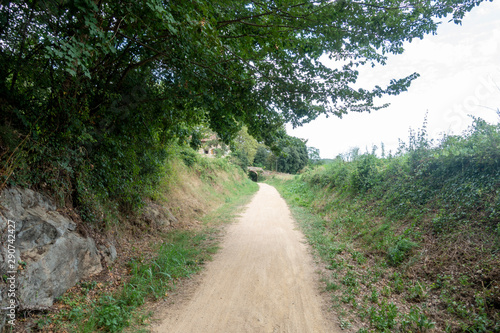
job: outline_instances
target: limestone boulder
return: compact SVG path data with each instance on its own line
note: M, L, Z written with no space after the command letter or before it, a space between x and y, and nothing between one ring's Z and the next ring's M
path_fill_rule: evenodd
M81 280L100 272L103 268L101 264L101 255L93 239L84 237L76 232L76 224L71 220L58 212L53 202L47 197L28 189L10 188L3 190L0 194L0 228L1 232L0 259L0 271L3 275L12 270L8 261L8 224L15 224L15 229L14 254L11 247L11 254L15 255L16 268L16 302L20 309L41 309L52 306L54 300ZM6 295L5 290L8 286L4 278L0 283L1 295ZM5 308L9 300L4 296L0 301L1 309Z
M166 227L174 225L178 222L177 218L172 214L168 208L159 205L154 203L150 203L145 206L141 215L142 220L149 225L153 225L159 227Z

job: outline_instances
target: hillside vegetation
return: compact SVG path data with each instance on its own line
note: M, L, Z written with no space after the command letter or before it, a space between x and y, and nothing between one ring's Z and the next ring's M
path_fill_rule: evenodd
M338 308L339 322L343 328L355 328L362 332L374 331L379 332L421 332L433 329L449 332L499 332L500 326L500 125L491 125L480 119L474 119L473 125L462 136L445 136L438 142L428 141L425 128L410 135L409 143L402 144L394 155L379 157L374 153L358 154L356 149L343 158L337 158L332 163L307 171L292 181L273 180L294 208L295 213L310 241L332 272L325 274L326 288L331 291L334 302Z
M109 224L104 236L116 244L118 256L116 261L108 265L106 270L93 278L81 282L58 299L54 306L46 312L37 314L27 313L30 317L21 324L43 332L120 332L127 328L132 332L143 331L153 313L149 308L153 302L168 299L173 290L186 279L197 273L218 249L218 243L225 224L233 221L235 212L258 190L257 184L249 180L241 169L224 159L212 159L202 157L193 151L185 148L171 153L169 161L164 167L165 171L153 196L147 199L147 205L162 209L168 209L176 217L176 222L171 226L160 226L155 219L147 220L137 218L125 223Z
M317 0L300 1L290 0L275 2L186 0L102 1L37 1L13 0L0 4L0 187L15 185L48 192L59 200L59 206L74 206L84 220L102 226L110 219L109 211L126 215L140 209L158 182L171 145L194 142L202 125L214 131L225 144L230 144L244 126L255 139L271 147L282 140L286 122L296 126L309 122L322 114L340 116L347 113L381 109L374 101L383 95L395 95L406 91L418 73L381 82L373 88L352 88L358 79L357 67L367 63L385 65L388 54L402 54L404 42L436 33L440 19L446 17L457 23L483 0L460 0L412 5L400 0L388 7L382 0L372 0L368 2ZM342 68L327 68L319 59L324 55L344 62Z

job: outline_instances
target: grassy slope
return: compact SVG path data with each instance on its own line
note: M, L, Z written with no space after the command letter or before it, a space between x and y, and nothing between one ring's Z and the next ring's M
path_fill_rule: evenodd
M500 221L498 213L500 204L499 127L477 122L466 136L446 138L438 145L431 146L422 136L415 138L412 145L397 155L382 159L370 154L356 156L349 162L338 160L332 164L312 170L293 180L269 179L270 183L276 186L287 200L309 240L328 268L324 279L338 313L341 327L360 332L421 332L425 331L468 332L500 332Z
M238 208L243 205L258 188L256 184L250 181L240 169L222 160L212 160L201 158L189 151L180 154L169 162L165 175L158 189L150 200L167 208L179 219L175 229L162 229L157 226L142 223L136 218L131 225L119 227L120 239L119 256L126 259L117 261L105 274L94 280L84 281L61 297L51 311L34 319L38 329L47 332L55 330L59 332L118 332L132 325L134 332L141 331L150 315L140 309L146 302L168 297L168 292L184 279L199 271L217 250L217 244L223 225L232 221Z
M287 181L270 179L269 183L277 187L290 205L295 218L299 223L310 243L321 258L327 270L323 276L326 288L331 294L334 307L339 316L339 323L342 328L355 332L423 332L434 328L438 331L461 332L495 332L499 330L498 324L499 316L498 302L499 288L496 271L499 263L497 256L481 249L481 244L471 250L471 243L462 244L457 238L446 241L437 240L409 225L407 221L390 220L373 213L368 203L326 191L322 193L317 189L313 191L300 181ZM449 261L456 261L453 269L442 267ZM473 270L484 279L469 275L469 270ZM464 263L474 259L478 262L471 266Z

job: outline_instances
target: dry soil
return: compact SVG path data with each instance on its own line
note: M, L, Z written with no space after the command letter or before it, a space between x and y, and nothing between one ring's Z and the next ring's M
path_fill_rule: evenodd
M161 312L162 319L159 325L153 328L153 332L183 333L198 332L202 333L249 332L271 332L296 333L336 332L340 331L332 320L333 314L325 311L326 306L319 291L318 276L315 272L314 265L303 236L295 227L295 223L285 202L274 188L265 184L260 184L260 189L237 222L230 226L222 244L222 249L209 264L188 298L165 307Z

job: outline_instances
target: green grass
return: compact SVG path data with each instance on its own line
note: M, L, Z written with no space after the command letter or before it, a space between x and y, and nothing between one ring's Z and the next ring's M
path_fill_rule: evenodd
M131 278L119 291L112 294L104 294L89 304L85 304L85 296L68 294L59 300L70 308L59 313L53 320L59 322L61 329L67 329L72 332L119 332L129 325L134 318L136 309L143 305L148 300L156 300L164 297L166 293L172 290L180 279L187 278L199 271L206 260L210 260L211 256L216 251L216 245L207 241L211 231L207 229L198 232L188 231L178 231L170 233L166 236L164 242L158 247L155 258L150 260L137 259L130 262ZM39 327L48 324L46 317L38 321Z
M119 332L130 324L134 311L148 300L155 300L160 298L175 287L176 281L190 276L200 270L204 261L209 259L213 249L213 245L205 246L207 235L205 231L197 232L185 231L171 232L166 236L164 242L158 246L156 257L150 260L134 259L129 264L131 278L119 291L112 294L104 294L89 304L85 302L85 295L67 294L60 298L60 302L68 307L51 319L43 318L38 321L39 328L53 322L57 323L59 329L66 329L72 332Z
M436 326L436 330L460 332L500 332L500 289L497 285L500 272L500 190L500 125L491 125L480 119L474 119L472 126L461 135L447 136L438 141L428 140L425 126L417 132L410 132L409 143L402 143L396 153L378 157L375 152L362 154L356 149L348 155L338 157L329 164L309 169L293 180L268 179L286 199L307 238L332 274L324 281L327 285L341 286L337 289L329 288L338 308L350 307L353 316L364 317L365 327L375 331L424 331ZM399 303L398 314L392 319L384 319L393 299ZM377 280L356 278L378 271ZM343 323L350 318L342 315ZM362 295L355 295L359 288ZM357 285L367 285L360 289Z
M244 182L235 184L229 184L227 188L228 193L225 197L225 203L215 211L206 215L201 219L205 226L220 226L225 223L232 221L238 215L245 204L248 203L251 198L257 191L259 187L256 183L246 179Z
M326 269L332 273L325 273L322 278L326 291L330 293L333 307L339 316L338 320L343 329L362 332L426 332L435 328L439 331L474 332L500 332L499 321L500 317L492 302L493 298L498 296L498 290L492 287L478 287L464 264L460 275L426 275L420 270L440 269L434 263L439 263L442 257L432 257L433 252L422 254L422 249L429 251L429 245L425 243L432 231L426 230L406 218L399 219L392 216L383 216L371 200L346 192L340 192L331 188L308 184L299 175L292 180L270 178L267 182L276 187L288 203L294 217ZM495 268L483 265L475 269L493 272ZM441 247L439 251L448 252L448 247ZM496 262L495 255L490 253L492 262ZM360 322L358 326L348 324ZM427 267L421 261L429 263ZM426 218L424 213L419 218ZM440 245L447 244L444 240Z
M85 299L85 295L65 294L60 300L68 309L64 310L53 316L45 316L38 320L39 329L51 324L56 324L58 329L81 333L94 332L119 332L133 324L134 331L144 330L143 325L150 314L142 312L140 307L148 301L154 301L165 297L168 292L175 288L178 282L195 274L203 268L203 264L213 256L217 251L223 225L233 221L241 206L245 204L258 189L258 185L246 179L240 182L229 182L225 184L227 201L220 208L207 215L203 219L203 226L198 230L174 230L163 235L163 242L157 246L156 254L152 259L140 258L133 260L129 263L130 275L130 280L126 283L116 292L112 294L102 294L99 298L88 303ZM91 282L81 287L84 291L96 287Z

